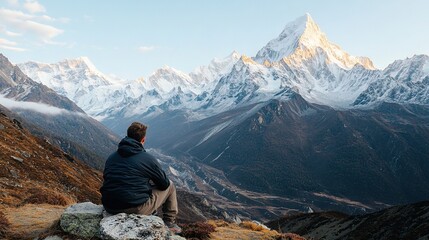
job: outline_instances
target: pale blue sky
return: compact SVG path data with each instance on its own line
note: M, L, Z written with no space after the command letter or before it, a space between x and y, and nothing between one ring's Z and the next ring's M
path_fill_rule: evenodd
M122 78L133 79L142 76L146 77L158 68L166 65L188 72L201 65L206 65L214 57L223 58L235 50L242 54L253 56L270 40L278 36L287 23L308 12L331 41L339 45L346 51L353 55L370 57L378 68L383 68L396 59L402 59L417 54L429 54L429 0L364 0L360 1L328 0L324 1L316 0L276 0L227 0L205 1L201 0L153 1L137 1L123 0L119 1L71 0L0 0L0 51L16 64L31 60L51 63L65 59L83 56L89 57L97 68L105 73L117 75Z

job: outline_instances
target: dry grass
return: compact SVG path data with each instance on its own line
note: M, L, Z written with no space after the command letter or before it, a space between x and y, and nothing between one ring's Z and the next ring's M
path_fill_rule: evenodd
M215 227L213 225L206 222L194 222L196 223L184 224L181 225L182 231L181 235L185 237L186 239L201 240L209 239L210 238L210 234L215 231Z
M258 224L253 222L247 221L245 221L241 223L240 226L241 227L252 230L253 231L271 231Z
M216 228L214 232L210 235L210 239L217 240L225 240L242 239L265 240L306 240L298 235L288 233L284 234L281 234L276 231L267 229L262 226L250 221L245 221L238 225L234 223L229 223L225 221L221 220L209 220L208 223L212 225Z
M207 223L212 225L216 228L217 227L227 227L232 225L234 225L223 220L210 220L208 221L207 222Z
M307 239L299 235L291 233L284 233L286 234L282 234L276 239L279 240L305 240Z
M9 226L10 224L8 220L5 216L3 212L0 211L0 237L1 239L6 238L6 237L8 233Z
M34 189L30 191L31 195L23 201L23 204L46 204L64 206L70 204L70 200L64 196L52 191L50 191L43 189Z

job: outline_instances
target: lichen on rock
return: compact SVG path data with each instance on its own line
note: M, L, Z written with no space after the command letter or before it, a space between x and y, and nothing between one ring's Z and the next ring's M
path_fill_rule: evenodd
M60 225L63 230L64 231L71 234L85 238L91 238L98 235L100 226L100 222L103 217L103 208L101 205L97 205L90 202L86 202L82 203L79 203L69 207L65 211L62 215L60 221Z

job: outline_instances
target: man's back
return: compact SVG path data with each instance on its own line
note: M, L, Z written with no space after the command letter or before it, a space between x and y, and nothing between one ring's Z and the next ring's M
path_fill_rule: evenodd
M102 195L102 201L104 206L109 209L125 209L135 207L142 204L148 200L152 192L152 187L149 180L152 180L158 189L165 190L169 185L169 181L156 159L145 151L141 143L133 139L126 137L120 143L117 151L110 155L106 162L104 173L103 175L104 179L103 185L100 190Z

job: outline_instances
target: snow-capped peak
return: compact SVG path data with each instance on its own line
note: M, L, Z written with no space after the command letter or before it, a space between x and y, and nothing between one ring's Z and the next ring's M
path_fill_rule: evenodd
M66 59L57 63L59 65L65 69L79 69L92 73L92 74L103 75L95 66L88 57L83 56L75 59Z
M395 79L402 81L406 81L408 80L414 82L420 82L429 75L429 55L414 55L413 57L402 60L396 60L391 64L383 71L385 76L389 76Z
M311 17L308 13L288 24L277 38L272 40L263 48L258 52L255 58L259 63L263 63L268 60L270 62L277 62L283 60L286 64L298 66L310 59L314 59L321 56L328 65L333 63L344 69L352 69L357 63L368 69L374 69L372 61L365 57L354 57L345 52L337 45L330 42Z
M193 91L195 91L195 85L191 77L187 74L183 72L168 66L165 66L159 69L158 69L150 76L146 79L142 80L141 81L144 87L149 90L153 90L154 89L162 92L167 93L176 88L180 88L181 90L186 89Z
M226 57L222 59L215 58L211 61L209 65L205 66L201 66L197 68L189 74L196 84L202 85L206 84L211 83L217 80L222 76L230 72L235 63L240 59L241 55L236 51L234 51Z

